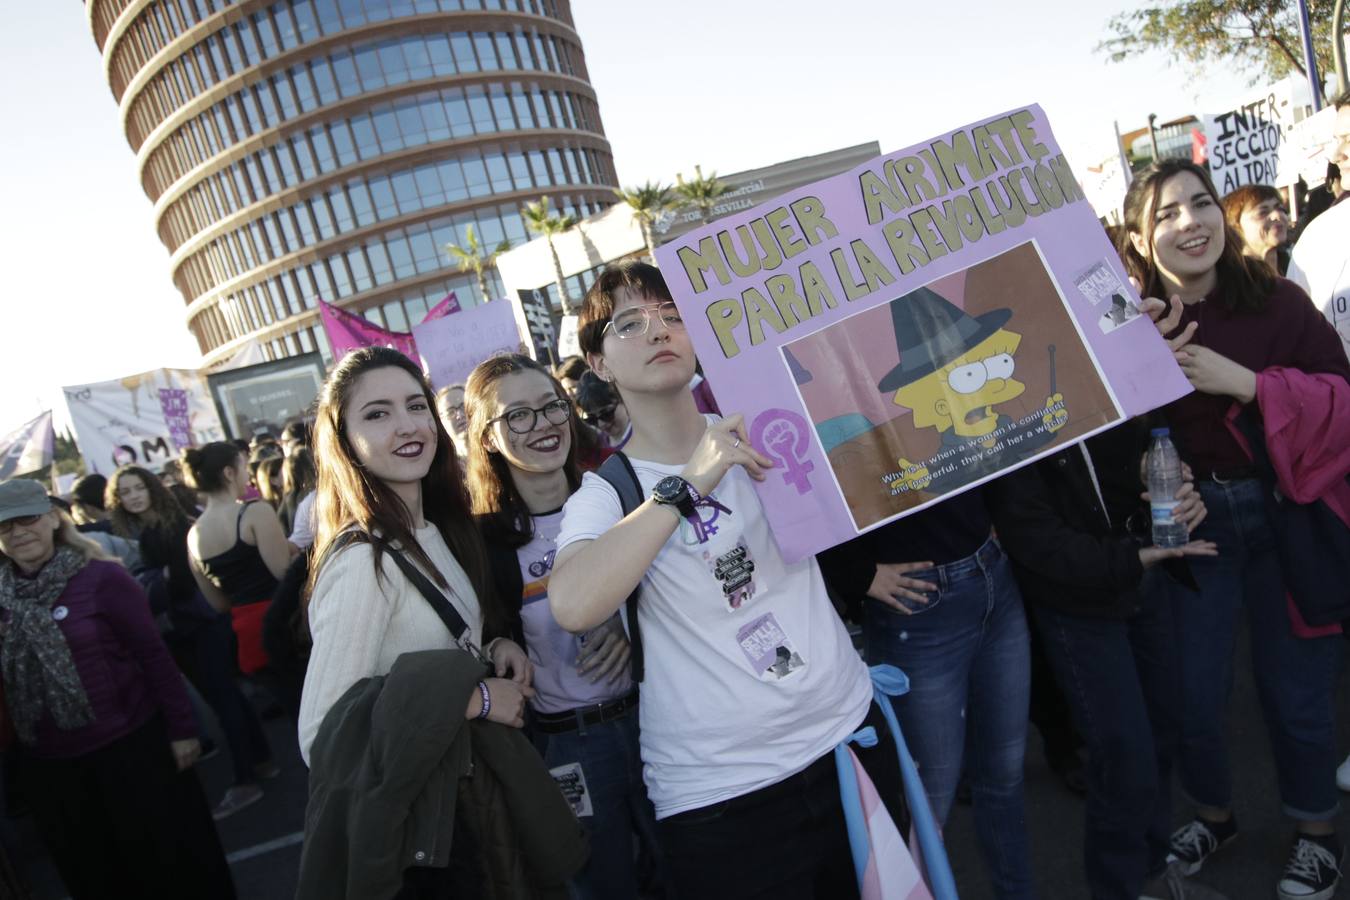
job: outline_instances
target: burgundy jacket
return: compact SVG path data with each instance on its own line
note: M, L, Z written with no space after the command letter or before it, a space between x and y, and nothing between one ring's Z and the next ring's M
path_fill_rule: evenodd
M95 716L90 724L71 730L59 729L48 714L38 723L35 742L25 748L34 755L51 758L70 758L90 753L134 731L158 713L163 715L171 741L196 737L198 731L182 677L162 640L150 612L147 598L139 584L117 562L91 561L71 579L52 610L65 609L64 617L58 620Z

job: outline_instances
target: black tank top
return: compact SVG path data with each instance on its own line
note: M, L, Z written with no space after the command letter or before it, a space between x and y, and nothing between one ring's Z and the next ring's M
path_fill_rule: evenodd
M242 520L250 503L246 503L239 511L236 527L236 541L230 549L200 562L201 567L207 578L227 596L232 604L238 606L270 600L278 582L266 565L257 547L242 541Z

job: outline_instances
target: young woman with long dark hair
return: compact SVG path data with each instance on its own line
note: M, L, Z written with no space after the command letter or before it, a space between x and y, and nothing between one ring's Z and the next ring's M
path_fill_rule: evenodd
M651 857L657 858L654 811L643 786L637 727L637 690L629 670L629 647L618 614L598 628L575 635L559 626L548 606L548 584L565 502L580 485L577 432L572 403L562 387L544 367L521 354L495 357L479 365L468 378L465 405L468 412L467 451L470 495L490 549L499 598L534 665L533 727L547 766L557 773L591 835L591 856L574 884L583 898L626 898L639 896L640 884L633 851L634 837L642 841Z
M1225 727L1237 614L1244 605L1250 618L1255 678L1271 740L1285 813L1298 822L1296 841L1277 893L1288 900L1331 897L1340 878L1341 849L1333 828L1337 809L1334 687L1343 648L1338 637L1307 628L1287 598L1290 572L1281 569L1270 511L1266 473L1256 466L1233 422L1243 418L1259 428L1271 457L1310 454L1307 434L1347 425L1326 420L1316 429L1275 433L1269 423L1311 414L1312 393L1297 401L1302 410L1280 405L1286 384L1316 384L1325 397L1345 392L1350 366L1336 333L1297 286L1277 276L1265 263L1244 257L1239 236L1225 222L1223 207L1206 170L1187 161L1167 159L1137 175L1125 198L1125 223L1118 249L1141 293L1155 310L1171 310L1159 323L1195 392L1163 409L1175 442L1192 471L1209 515L1192 536L1216 544L1218 556L1189 560L1200 593L1174 586L1182 701L1180 769L1182 785L1198 806L1196 818L1173 835L1171 856L1189 875L1236 833Z
M433 395L420 370L404 354L385 348L367 348L347 355L329 376L322 391L314 431L319 470L317 509L318 525L307 612L314 644L305 681L299 726L302 755L308 760L311 744L328 709L356 680L386 673L400 654L418 650L451 648L457 645L430 604L388 556L389 548L396 548L445 594L469 628L463 642L478 647L485 632L502 635L510 629L495 604L482 605L481 598L492 596L483 542L472 516L453 444L435 412ZM485 647L500 675L510 671L514 678L485 678L491 719L520 726L532 669L522 648L505 637ZM477 690L466 700L466 718L476 717L485 706ZM361 538L329 552L349 530Z
M210 605L197 582L188 549L188 537L194 525L161 481L142 467L126 466L119 468L107 485L106 502L115 533L139 540L144 570L138 575L153 597L164 594L172 628L165 636L181 668L216 714L231 757L235 781L212 813L220 820L257 801L263 795L257 779L277 772L268 743L257 714L236 682L235 638L229 612Z

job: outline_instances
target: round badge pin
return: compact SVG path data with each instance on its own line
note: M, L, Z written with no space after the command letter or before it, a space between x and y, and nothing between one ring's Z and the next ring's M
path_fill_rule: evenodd
M69 612L68 608L62 605L54 607L52 611L52 618L56 621L62 621L67 617Z

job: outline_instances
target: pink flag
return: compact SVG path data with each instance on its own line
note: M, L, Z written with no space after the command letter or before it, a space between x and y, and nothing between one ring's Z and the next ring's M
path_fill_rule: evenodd
M363 318L319 299L322 321L335 361L340 359L352 350L368 346L386 346L400 351L416 362L418 358L415 341L411 333L388 331Z
M452 291L428 311L420 323L423 324L461 311L461 307L457 299L456 293Z
M923 880L912 856L870 778L852 750L848 748L847 752L855 772L861 808L866 828L868 851L867 867L860 877L860 894L863 900L932 900L932 895Z

